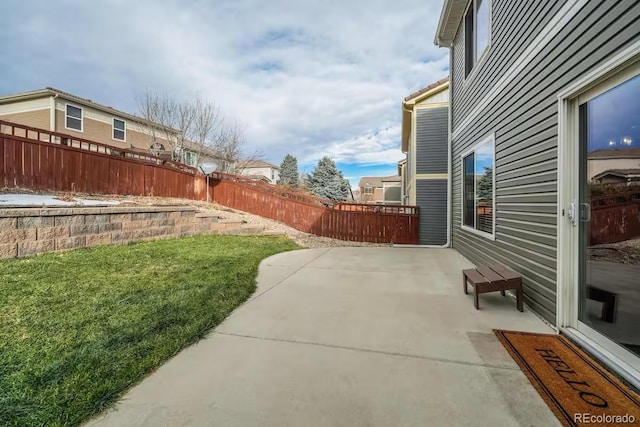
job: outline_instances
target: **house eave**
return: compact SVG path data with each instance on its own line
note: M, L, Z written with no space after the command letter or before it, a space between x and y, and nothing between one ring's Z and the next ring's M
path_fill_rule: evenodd
M441 12L436 33L434 40L434 44L438 46L450 48L457 32L458 27L462 19L468 0L445 0Z

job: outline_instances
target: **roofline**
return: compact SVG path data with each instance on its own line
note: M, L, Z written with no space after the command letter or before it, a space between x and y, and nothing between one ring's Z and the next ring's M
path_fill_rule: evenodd
M434 45L442 47L450 47L451 44L444 44L442 40L442 36L441 35L443 31L447 21L448 21L451 9L452 0L445 0L442 8L437 28L434 39Z
M456 22L451 22L451 13L455 8L457 11L466 10L469 0L444 0L434 39L434 45L441 47L451 48L456 31L462 19L462 17ZM449 35L445 36L445 32L449 33ZM455 24L455 28L451 27Z
M89 99L83 98L48 86L47 88L7 95L0 97L0 105L15 102L46 97L56 96L65 100L101 111L112 115L117 116L145 125L154 125L159 128L168 129L178 133L178 129L167 127L155 122L151 122L141 117L118 110L114 108L97 103Z
M423 93L415 92L415 96L409 95L402 103L401 137L401 150L403 153L407 153L409 146L409 141L411 134L411 115L413 111L413 107L418 103L438 93L449 89L450 83L449 78L447 77L435 83L442 82L431 89L427 90Z

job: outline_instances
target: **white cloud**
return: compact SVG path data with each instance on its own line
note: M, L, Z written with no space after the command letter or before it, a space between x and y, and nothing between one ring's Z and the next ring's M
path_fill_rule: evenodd
M17 40L15 52L34 62L41 71L22 76L15 70L15 79L24 78L25 90L50 85L132 112L136 109L135 96L147 88L187 97L197 91L219 103L227 115L236 119L243 125L250 148L262 151L270 161L279 162L288 151L310 164L326 153L336 161L369 164L394 162L400 159L400 103L404 96L446 75L448 66L447 51L432 44L442 1L428 0L364 0L304 2L290 0L258 1L169 1L159 4L150 0L131 2L120 0L105 2L66 1L59 4L42 0L39 5L17 6L0 31L6 41L13 34Z

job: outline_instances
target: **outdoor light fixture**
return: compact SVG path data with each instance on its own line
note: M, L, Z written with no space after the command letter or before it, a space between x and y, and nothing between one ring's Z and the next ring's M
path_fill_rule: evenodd
M610 141L608 142L609 146L613 146L616 145L616 142L612 140L608 140Z
M632 143L632 138L626 136L622 138L622 143L626 145L631 145Z
M206 188L207 196L207 204L209 201L209 179L211 174L216 171L217 167L217 164L213 163L204 163L199 166L200 171L205 175L206 175L206 179L207 189Z

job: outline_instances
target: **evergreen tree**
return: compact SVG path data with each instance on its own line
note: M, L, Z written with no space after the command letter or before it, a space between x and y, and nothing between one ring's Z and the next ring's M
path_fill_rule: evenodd
M280 178L277 183L282 186L297 187L299 179L298 165L296 157L289 154L287 154L284 158L280 166Z
M307 189L317 196L334 201L342 201L346 200L349 193L349 183L344 177L341 171L337 169L335 163L330 158L325 156L318 163L311 174L307 178L305 182Z
M477 196L479 201L487 201L492 200L493 194L493 168L488 167L484 167L484 171L483 175L479 179L477 185Z

